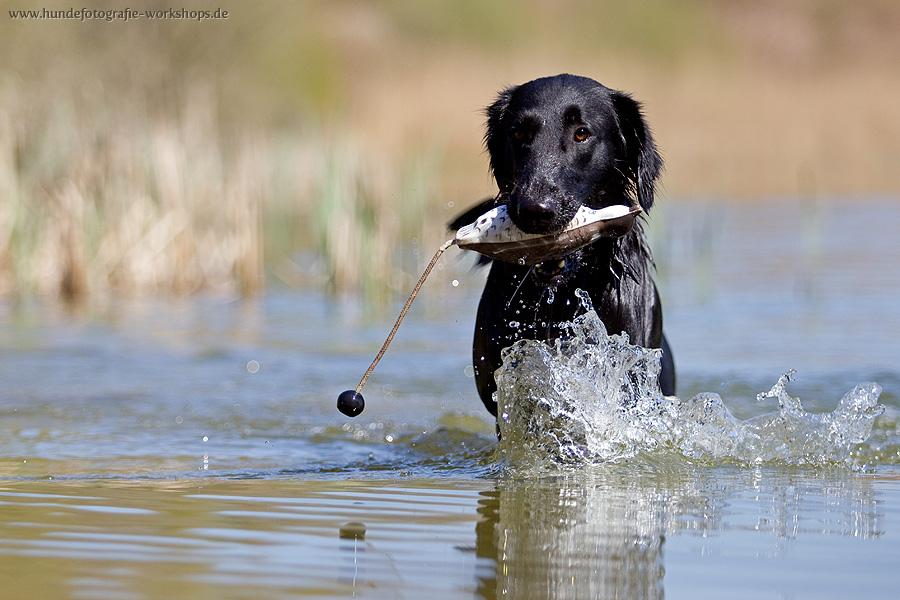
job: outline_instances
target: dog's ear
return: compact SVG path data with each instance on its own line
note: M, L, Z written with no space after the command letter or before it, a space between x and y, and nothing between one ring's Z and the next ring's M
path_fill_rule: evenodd
M663 168L663 162L652 137L650 129L643 117L640 104L627 94L620 92L614 92L612 98L618 120L626 157L626 174L631 181L639 204L647 212L652 206L654 201L655 183Z
M484 138L484 143L489 155L491 170L501 192L510 192L513 186L514 176L508 155L508 141L505 121L510 103L517 86L512 86L502 91L498 96L495 102L488 107L485 111L487 117L486 132Z

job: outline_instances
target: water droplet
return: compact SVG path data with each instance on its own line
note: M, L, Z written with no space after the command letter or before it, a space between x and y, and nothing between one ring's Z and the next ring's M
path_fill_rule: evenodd
M553 304L555 300L555 288L551 287L547 289L547 304Z
M453 281L452 279L451 285L454 287L458 287L459 285L459 281L455 279Z
M526 262L524 257L522 257L518 259L517 263L521 266L525 266Z
M249 373L254 374L259 371L260 365L257 360L251 360L246 364L246 368Z
M520 327L520 323L517 321L509 321L509 323L508 323L511 328L517 329Z
M833 413L815 414L805 412L798 399L790 397L784 388L793 375L787 372L770 391L760 394L758 400L777 401L778 411L743 421L733 416L719 395L707 392L686 400L661 395L658 384L660 350L631 345L624 334L608 335L602 322L590 306L590 297L579 289L577 295L588 311L568 325L572 335L563 344L523 340L505 350L503 364L496 375L501 452L510 457L545 458L551 461L608 461L643 453L676 452L693 459L738 461L749 464L773 461L788 461L799 464L842 464L854 461L853 446L869 437L874 419L885 410L877 401L882 389L876 384L864 384L847 393Z

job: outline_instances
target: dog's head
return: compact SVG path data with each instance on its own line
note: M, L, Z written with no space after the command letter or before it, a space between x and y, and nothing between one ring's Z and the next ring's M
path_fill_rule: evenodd
M485 141L493 173L514 222L523 231L542 234L554 233L564 228L582 205L599 208L615 204L639 205L646 212L653 204L655 183L662 167L662 160L642 115L640 105L627 94L607 88L592 79L570 75L559 75L540 79L504 90L486 112L488 117Z

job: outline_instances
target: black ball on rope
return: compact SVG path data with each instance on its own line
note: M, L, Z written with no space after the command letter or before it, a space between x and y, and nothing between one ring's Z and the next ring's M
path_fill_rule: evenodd
M360 414L365 409L365 401L362 395L355 390L347 390L338 395L337 406L338 410L343 414L349 417L354 417Z

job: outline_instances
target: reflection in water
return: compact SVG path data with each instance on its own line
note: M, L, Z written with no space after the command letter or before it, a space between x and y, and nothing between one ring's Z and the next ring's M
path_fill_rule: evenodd
M596 468L537 479L503 479L494 489L482 492L478 510L482 518L476 527L478 555L496 561L495 577L481 580L478 592L485 598L664 598L666 568L664 559L666 542L674 534L697 535L701 541L748 529L771 534L772 553L777 556L786 544L803 533L873 538L884 533L876 496L866 476L823 477L820 484L808 473L791 475L782 471L714 471L632 465ZM728 508L733 503L749 504L741 515Z
M339 580L341 584L350 585L355 596L358 582L365 582L365 558L366 544L365 539L366 527L364 523L353 521L344 524L339 529L339 537L342 542L339 549L342 556L341 570Z
M456 598L465 589L471 599L477 579L492 568L490 560L477 561L471 551L478 493L489 485L435 480L412 481L404 489L391 482L348 480L310 482L291 479L151 481L23 482L0 485L0 578L4 583L1 598L163 598L170 600L205 598L245 598L276 600L301 597L417 597Z
M612 472L593 471L541 479L500 481L496 489L482 494L479 511L484 518L477 527L478 550L497 562L496 581L483 581L481 591L485 598L581 598L662 598L664 569L662 553L671 494L663 485L636 485Z
M307 482L291 479L146 481L20 482L0 485L0 574L8 597L143 597L175 600L201 597L294 598L299 596L481 598L607 598L722 597L715 585L734 585L733 573L709 581L684 583L697 564L707 564L723 546L748 577L770 573L769 584L791 595L793 585L813 596L810 582L823 572L852 568L860 577L856 597L894 597L883 593L886 581L874 576L881 564L865 557L890 553L897 515L884 507L897 496L883 478L844 470L701 468L682 462L664 464L635 460L625 464L599 466L535 477L507 471L492 481L437 479L407 480L401 488L394 480L337 480ZM811 560L800 551L805 545L839 550ZM848 537L871 542L853 546L853 557L840 554Z

